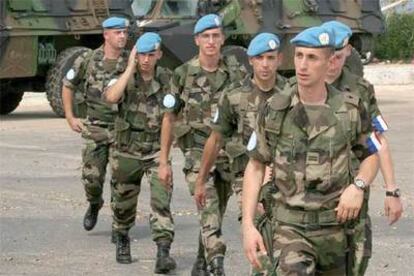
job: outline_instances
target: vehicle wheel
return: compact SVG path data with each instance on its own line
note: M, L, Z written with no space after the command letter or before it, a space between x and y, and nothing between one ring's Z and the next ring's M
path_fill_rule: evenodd
M364 73L363 72L363 64L361 60L361 57L357 50L354 48L352 48L351 53L351 54L347 59L345 63L345 65L352 73L357 75L361 77L363 77Z
M242 46L234 45L226 45L228 46L224 46L222 50L222 54L223 56L234 55L241 64L243 64L248 71L248 72L252 72L252 68L249 62L247 54L247 49Z
M374 56L372 52L370 51L367 52L361 55L361 60L363 65L367 65L368 64L373 60Z
M0 98L0 114L3 115L9 114L17 108L21 100L24 93L23 91L11 91L12 87L10 86L6 86L8 87L2 87L1 86L2 90Z
M62 80L66 73L71 67L76 58L80 55L86 51L91 49L84 47L73 47L65 50L60 53L54 65L48 71L45 85L47 94L47 98L52 109L59 117L64 117L64 112L62 100Z

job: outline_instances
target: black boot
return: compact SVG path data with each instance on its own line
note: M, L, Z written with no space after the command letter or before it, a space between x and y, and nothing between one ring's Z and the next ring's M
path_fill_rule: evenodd
M85 214L83 222L84 229L87 231L88 231L92 230L95 226L96 225L99 211L103 205L103 201L99 202L101 203L91 203Z
M169 254L171 243L170 241L160 241L157 244L158 249L157 253L157 257L154 272L158 274L166 274L172 270L176 269L176 263L175 261Z
M201 235L199 235L199 239L198 252L196 260L192 267L191 276L206 276L208 275L207 270L207 263L204 256L204 247L201 240Z
M118 236L116 244L116 259L118 263L127 264L131 263L132 261L130 250L130 242L129 238L127 234L126 235L119 233Z
M221 257L215 257L210 263L210 271L212 275L217 276L225 276L224 267L224 257L220 256Z

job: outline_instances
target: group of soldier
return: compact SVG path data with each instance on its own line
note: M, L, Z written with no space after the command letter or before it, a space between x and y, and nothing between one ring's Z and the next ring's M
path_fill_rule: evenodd
M229 198L234 193L238 201L245 254L252 266L252 275L364 275L371 253L371 224L368 212L369 187L380 166L386 185L385 212L391 224L401 217L402 209L387 140L383 134L388 128L377 105L372 85L343 67L352 47L348 42L353 31L347 26L335 20L304 30L289 42L295 46L294 61L297 76L288 80L277 73L281 58L279 38L275 34L263 32L256 35L248 45L247 56L253 71L251 75L233 56L222 56L220 51L225 39L221 18L213 13L199 18L194 28L194 41L199 50L196 56L173 71L157 65L162 56L160 35L152 32L143 33L130 51L126 49L128 21L118 17L107 18L102 24L105 43L100 48L86 52L77 58L63 80L63 99L66 118L71 128L84 138L82 178L89 206L83 221L85 230L89 231L94 228L103 203L102 194L107 164L111 165L111 206L113 213L112 242L116 244L116 260L120 263L132 263L128 232L135 222L137 202L143 176L148 176L151 193L151 213L149 218L153 242L158 246L154 273L168 273L176 268L176 261L169 255L174 236L174 223L170 208L173 186L170 152L173 142L181 149L185 159L183 170L190 193L194 198L199 215L199 230L197 255L191 275L224 275L224 260L226 246L222 233L223 218ZM85 105L85 119L73 112Z

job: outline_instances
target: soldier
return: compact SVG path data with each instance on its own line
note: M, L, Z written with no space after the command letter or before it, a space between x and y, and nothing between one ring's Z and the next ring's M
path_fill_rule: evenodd
M275 184L279 191L275 196L275 205L272 213L274 225L274 256L278 258L276 271L277 275L313 275L318 274L345 275L348 245L346 232L348 223L357 217L363 201L364 188L372 181L376 173L374 169L378 160L375 153L379 148L379 143L371 129L369 119L358 97L349 93L345 94L326 84L325 78L333 56L334 37L330 31L320 27L315 27L304 30L290 41L295 47L294 59L297 81L291 81L282 93L274 94L268 101L258 116L257 125L249 140L247 147L250 155L250 160L246 168L243 186L243 219L242 223L244 251L253 266L260 267L257 255L266 254L262 238L254 226L253 221L259 189L262 182L265 164L274 164ZM351 151L362 162L357 176L353 175L350 166Z
M352 46L347 42L352 35L352 30L346 25L338 21L328 21L321 26L335 33L335 53L333 63L327 74L327 82L331 84L336 88L342 91L353 93L361 98L371 120L382 146L380 151L378 152L380 168L384 179L386 194L384 206L385 213L388 218L390 225L398 220L402 213L402 204L399 197L400 193L395 180L391 155L387 140L384 133L388 128L377 104L373 87L369 82L362 78L351 73L344 65L347 57L351 55ZM353 275L364 275L371 255L372 241L372 236L371 221L368 212L369 189L366 190L363 208L359 217L358 225L355 226L354 241L354 258ZM357 158L353 158L354 168L358 168L359 162Z
M247 142L254 128L257 113L265 101L272 95L282 90L286 83L286 79L277 73L277 68L281 60L281 55L279 52L280 41L276 35L269 33L259 33L250 43L247 52L249 58L249 62L253 68L253 76L247 76L242 82L241 86L230 90L223 93L220 99L218 107L212 123L213 130L208 139L204 148L202 161L200 171L197 178L195 192L194 196L199 208L209 208L207 204L211 201L206 197L206 191L205 182L212 167L223 142L223 137L226 142L224 149L230 160L233 182L233 191L236 195L238 204L241 212L241 203L243 176L248 160L246 149ZM262 222L264 218L261 203L259 203L257 215L257 222ZM267 212L271 211L268 202L264 202ZM266 247L270 250L271 243L265 241ZM265 184L270 179L266 179Z
M194 195L196 177L199 172L203 148L210 133L210 120L215 113L218 101L224 89L232 83L239 82L244 76L246 72L233 56L221 57L220 50L225 40L220 17L214 14L208 14L199 19L194 28L195 42L199 49L198 55L175 70L171 83L171 93L165 96L163 103L168 112L164 115L162 127L161 142L161 153L159 173L161 180L168 186L171 182L171 168L168 162L169 153L172 142L172 128L175 120L174 134L178 144L185 157L184 173L191 195ZM207 192L210 196L212 209L207 210L206 208L200 209L200 230L199 245L197 258L192 270L192 275L207 275L207 264L209 264L211 273L215 275L224 275L224 256L226 248L221 231L222 218L226 207L227 200L231 194L231 181L228 158L221 152L217 159L215 169L211 172Z
M84 140L84 147L82 153L82 177L87 199L90 204L84 217L83 223L85 230L89 231L93 229L97 221L98 213L104 202L102 196L107 164L110 160L113 140L114 119L117 112L116 106L105 103L101 97L103 89L108 83L112 76L124 72L128 57L128 51L124 50L127 40L127 28L130 22L124 18L112 17L102 22L104 40L104 44L93 51L84 53L76 59L72 67L67 73L63 81L62 95L65 114L68 123L73 131L82 133ZM87 108L85 121L74 116L72 103L74 91L78 89L83 90ZM111 180L111 199L112 197L112 184Z
M111 80L104 94L106 101L119 104L120 111L115 123L115 143L113 173L115 181L114 192L114 199L112 203L114 214L114 228L118 235L116 246L116 260L120 263L131 263L130 243L128 233L129 229L134 225L137 206L137 201L140 190L142 177L145 173L150 181L151 195L151 207L150 222L153 240L158 246L157 258L154 273L166 273L176 268L176 263L169 255L170 248L174 235L174 224L170 208L172 190L165 187L160 181L158 174L158 170L160 151L160 137L162 114L162 101L169 88L169 83L171 76L171 71L156 65L162 54L160 47L161 39L158 34L149 32L144 34L138 39L134 48L131 52L125 72L121 75Z

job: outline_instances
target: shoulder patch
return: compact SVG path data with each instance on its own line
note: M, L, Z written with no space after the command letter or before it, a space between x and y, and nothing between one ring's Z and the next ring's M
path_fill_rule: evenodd
M113 85L117 82L118 79L114 78L110 80L107 86L108 87L112 86Z
M257 136L256 131L253 131L250 137L246 148L247 148L248 151L252 151L256 148L257 144Z
M75 72L75 71L72 67L66 74L66 79L69 80L69 81L74 79L76 75Z
M169 108L171 108L175 106L176 101L175 97L171 94L168 94L164 96L163 103L164 107Z

